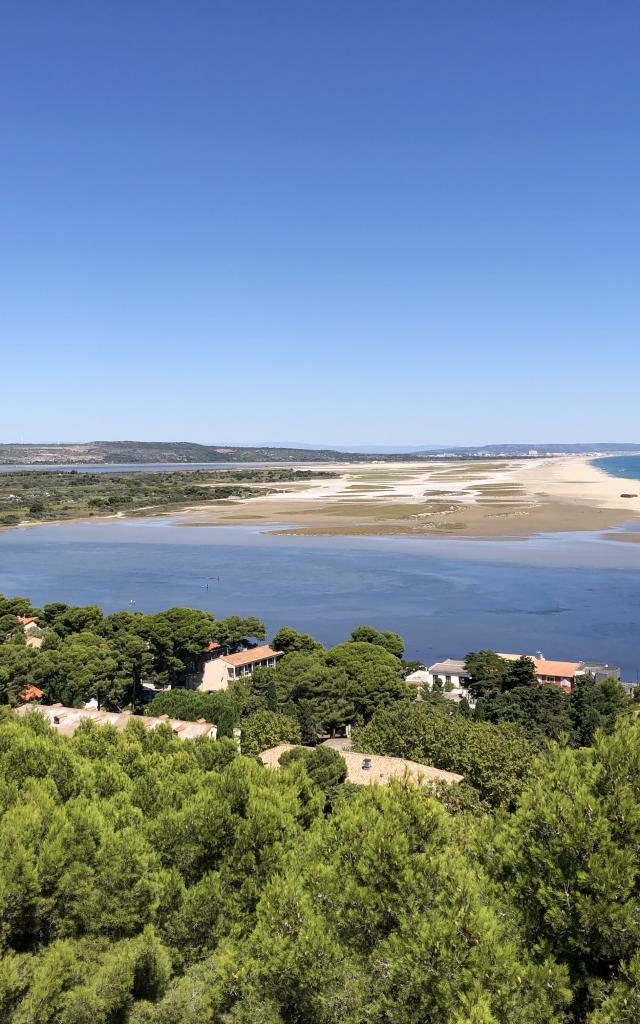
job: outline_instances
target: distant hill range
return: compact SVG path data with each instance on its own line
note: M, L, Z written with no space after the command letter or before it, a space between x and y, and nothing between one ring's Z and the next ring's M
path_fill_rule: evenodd
M563 444L504 444L467 447L403 449L399 446L395 452L386 447L382 451L295 447L206 445L188 442L171 442L105 441L70 444L0 444L0 465L56 465L85 464L106 465L170 463L177 464L203 463L208 464L262 462L336 462L369 461L418 460L430 458L530 457L563 454L613 454L640 451L640 444L621 443Z

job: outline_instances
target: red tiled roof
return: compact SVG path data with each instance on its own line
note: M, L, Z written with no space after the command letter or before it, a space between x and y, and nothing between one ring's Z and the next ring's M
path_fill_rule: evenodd
M37 617L22 616L18 615L16 617L18 621L24 626L37 622Z
M577 672L581 667L583 663L550 660L533 658L537 676L550 676L570 679L574 678Z
M260 646L234 654L222 656L220 660L232 666L238 667L251 664L265 660L269 658L278 658L284 653L275 651L270 647L265 645Z
M45 693L37 687L33 685L28 685L20 696L22 701L27 702L40 699L44 697Z
M216 642L209 642L207 649L210 651L221 648L221 644Z
M538 658L526 655L534 664L536 675L541 676L551 676L572 679L582 667L583 662L575 662L551 660ZM499 653L499 657L511 661L519 660L523 656L519 655Z

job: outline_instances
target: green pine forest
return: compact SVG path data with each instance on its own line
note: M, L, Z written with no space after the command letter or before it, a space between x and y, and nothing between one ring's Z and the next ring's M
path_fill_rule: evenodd
M258 618L226 617L181 607L150 615L55 603L34 609L27 598L0 599L0 1019L5 1024L488 1024L635 1024L640 1018L640 735L635 703L615 680L582 679L571 694L537 683L529 660L505 663L489 650L467 655L474 706L450 703L442 692L417 693L404 679L411 670L399 635L363 626L331 649L287 626L269 640L283 655L276 669L264 669L212 695L184 688L214 640L233 650L268 639ZM418 786L407 780L359 788L345 781L344 761L320 741L349 723L355 750L405 757L464 775L460 786ZM12 710L30 683L46 692L44 700L78 706L95 697L104 709L135 709L124 733L86 721L67 739L35 713L20 719ZM167 725L147 732L139 715L162 714L217 723L218 740L179 741ZM282 741L305 744L282 758L278 772L261 766L259 751ZM41 648L31 647L17 616L36 616ZM146 703L148 685L171 686ZM241 753L231 736L241 729Z

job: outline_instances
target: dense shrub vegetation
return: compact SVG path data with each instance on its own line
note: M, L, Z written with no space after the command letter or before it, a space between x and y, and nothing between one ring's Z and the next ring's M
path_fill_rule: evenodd
M295 756L278 773L236 753L230 740L179 742L166 726L148 734L134 717L124 734L88 722L69 740L53 734L36 713L20 721L7 708L0 724L0 1018L8 1024L184 1024L194 1021L278 1024L389 1024L534 1024L613 1024L636 1021L640 1012L640 811L640 747L637 722L628 721L587 751L553 746L537 762L511 816L459 812L453 816L424 789L403 783L362 789L340 799L334 757Z
M212 639L232 650L266 638L262 622L177 608L153 615L53 604L34 610L26 598L0 599L0 838L0 1021L15 1024L414 1024L613 1024L640 1020L640 726L620 685L587 678L569 695L538 684L526 659L505 669L489 651L469 656L476 709L427 692L419 702L406 682L402 640L395 634L360 626L347 641L330 649L286 626L272 640L283 653L276 669L261 670L221 692L204 693L180 687L211 654ZM131 704L151 713L217 722L220 739L179 742L166 724L149 733L134 715L123 733L86 721L70 739L56 734L37 713L19 719L10 709L28 682L40 684L48 699L80 704L94 696L107 708ZM463 773L462 786L416 787L408 781L359 789L346 783L345 761L318 740L351 724L355 749L408 758ZM263 767L255 755L267 747L302 739L311 745L282 755L278 771ZM29 648L19 616L37 615L41 649ZM149 682L173 685L143 708L140 694ZM241 729L242 755L231 736Z
M109 515L115 512L141 513L148 515L154 512L175 511L185 506L204 505L226 499L255 497L286 489L286 484L295 481L331 477L336 473L304 470L275 469L213 470L169 470L161 472L144 472L92 473L72 471L19 471L0 474L0 525L11 526L23 520L66 519L81 516Z
M493 805L512 805L529 775L536 748L526 738L522 730L511 725L498 726L464 717L444 701L440 704L418 703L378 711L369 724L354 730L353 741L355 749L407 758L463 774L477 789L481 798Z

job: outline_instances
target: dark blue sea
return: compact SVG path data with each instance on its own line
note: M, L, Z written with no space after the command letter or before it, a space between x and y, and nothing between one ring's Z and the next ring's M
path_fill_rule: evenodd
M265 620L270 633L285 623L311 633L329 645L347 638L353 626L364 623L401 632L407 642L407 656L429 662L485 647L570 660L595 660L621 665L627 679L635 681L640 670L640 544L608 540L594 534L558 534L513 541L404 538L323 538L268 536L255 527L179 526L172 519L49 525L0 532L0 593L29 595L37 606L56 599L72 603L97 603L107 611L129 608L150 612L177 604L208 609L220 616L254 614Z
M640 455L627 455L623 456L613 456L595 460L592 464L612 476L631 479L640 482Z

